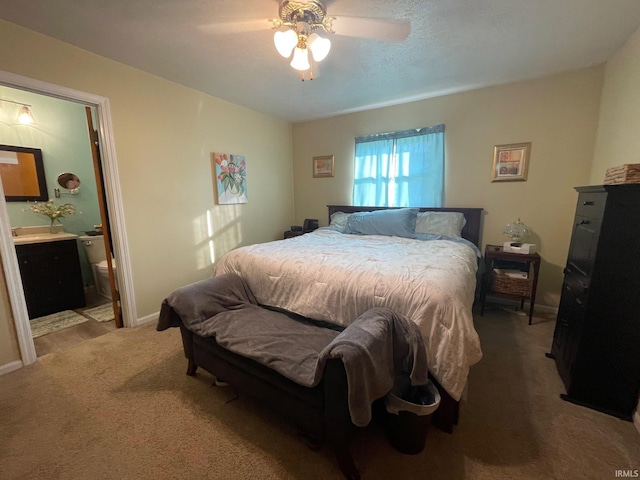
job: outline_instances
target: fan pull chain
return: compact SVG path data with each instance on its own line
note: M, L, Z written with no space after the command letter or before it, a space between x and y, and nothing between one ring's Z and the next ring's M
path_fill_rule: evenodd
M313 71L311 70L309 70L309 80L312 81L314 80ZM304 82L305 80L305 72L301 72L301 81Z
M311 70L309 70L309 80L312 81L314 80L313 71ZM301 72L301 81L304 82L305 80L305 73L303 72Z

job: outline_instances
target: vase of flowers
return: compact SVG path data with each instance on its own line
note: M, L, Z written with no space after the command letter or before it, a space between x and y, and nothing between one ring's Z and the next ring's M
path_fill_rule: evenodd
M246 189L245 185L246 179L246 163L243 157L236 156L234 160L234 155L220 154L215 154L215 161L217 165L219 165L221 171L217 178L221 183L224 189L231 194L240 196L243 195ZM241 160L238 162L239 157Z
M55 222L61 223L61 219L68 215L72 215L76 213L76 209L74 205L69 203L60 205L55 204L53 200L50 200L46 202L37 202L30 207L31 211L48 217L50 221L50 233L54 233Z

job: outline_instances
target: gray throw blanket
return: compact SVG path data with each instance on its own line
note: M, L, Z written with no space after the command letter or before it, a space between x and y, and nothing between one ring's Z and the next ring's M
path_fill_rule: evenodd
M365 426L371 421L371 403L389 392L400 393L408 384L423 385L428 381L427 358L422 336L414 323L387 309L375 308L360 315L351 325L340 332L331 328L325 328L310 320L288 313L275 311L259 306L242 278L235 274L226 274L182 287L163 300L157 331L182 324L201 337L213 337L221 347L262 364L305 387L314 387L320 382L327 359L340 358L344 364L348 382L348 401L352 422L358 426Z

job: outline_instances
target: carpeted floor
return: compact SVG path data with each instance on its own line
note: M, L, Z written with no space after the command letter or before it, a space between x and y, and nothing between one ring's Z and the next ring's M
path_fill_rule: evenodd
M195 378L188 377L178 329L157 333L152 324L134 329L119 329L63 352L46 355L35 364L0 377L0 475L4 480L57 479L284 479L342 479L331 450L309 451L291 424L245 396L233 401L230 389L211 387L211 376L200 371ZM520 479L614 479L618 470L640 470L640 435L633 424L561 400L562 385L552 360L545 358L553 333L554 319L536 317L529 327L526 318L497 308L475 318L484 349L484 359L470 371L468 398L462 403L460 423L452 434L430 429L424 453L412 457L395 451L375 424L358 432L351 450L364 479L462 479L485 480Z

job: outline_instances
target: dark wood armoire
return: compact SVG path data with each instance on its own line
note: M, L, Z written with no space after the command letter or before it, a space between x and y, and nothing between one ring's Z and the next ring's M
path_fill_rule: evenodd
M577 187L578 199L569 252L564 273L563 287L550 356L555 359L558 371L566 387L563 399L629 420L638 401L640 386L640 185L624 185Z

